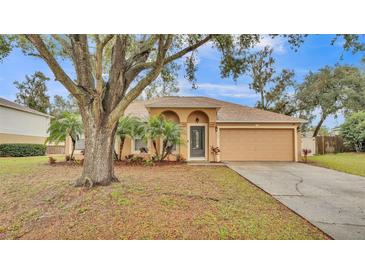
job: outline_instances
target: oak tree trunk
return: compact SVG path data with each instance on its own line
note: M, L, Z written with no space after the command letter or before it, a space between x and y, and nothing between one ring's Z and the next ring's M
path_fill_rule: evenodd
M107 128L106 123L95 121L95 117L88 115L82 115L84 123L85 145L85 150L83 168L82 176L75 183L76 186L88 186L90 187L98 185L109 185L111 182L119 180L114 176L113 159L114 145L115 139L116 125Z
M320 129L326 118L325 114L324 116L322 116L313 133L313 136L311 137L316 137L318 134Z

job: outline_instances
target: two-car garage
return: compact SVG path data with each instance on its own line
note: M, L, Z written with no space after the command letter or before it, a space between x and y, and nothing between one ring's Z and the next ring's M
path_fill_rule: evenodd
M293 128L228 128L222 127L219 131L220 161L295 161L296 142L295 133L297 131Z

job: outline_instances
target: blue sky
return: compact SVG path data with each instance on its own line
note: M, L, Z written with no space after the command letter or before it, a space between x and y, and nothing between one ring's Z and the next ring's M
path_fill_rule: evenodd
M273 47L277 70L285 68L294 70L298 82L302 81L304 77L310 70L315 71L326 65L345 64L357 66L361 66L361 59L363 55L359 53L354 55L349 52L344 53L342 61L340 57L343 52L341 45L341 40L331 47L330 42L334 35L309 35L304 43L297 52L291 50L284 38L279 38L273 39L265 37L257 47L259 48L268 45ZM197 76L198 88L193 90L190 83L183 79L183 74L179 79L180 91L178 95L200 96L207 96L245 105L252 106L256 103L257 95L248 88L249 77L241 77L236 83L231 79L221 79L219 69L219 65L220 55L208 44L200 49L198 55L198 67ZM51 79L48 83L48 90L51 97L58 95L67 96L68 93L62 85L55 81L52 73L44 62L36 57L24 56L20 50L14 50L0 65L0 96L11 100L15 100L17 90L13 84L14 81L22 81L26 74L31 74L38 70L41 71ZM325 123L326 126L332 128L343 122L342 114L337 119L330 117ZM72 68L68 63L65 68L68 73L72 74Z

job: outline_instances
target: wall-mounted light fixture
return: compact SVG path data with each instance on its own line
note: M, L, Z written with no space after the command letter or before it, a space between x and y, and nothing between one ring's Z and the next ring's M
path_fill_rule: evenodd
M195 121L197 122L195 123L199 123L199 118L197 117Z

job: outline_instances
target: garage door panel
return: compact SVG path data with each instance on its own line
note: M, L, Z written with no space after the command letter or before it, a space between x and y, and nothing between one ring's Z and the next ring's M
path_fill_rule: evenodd
M220 129L221 160L226 161L294 161L294 133L292 129Z

